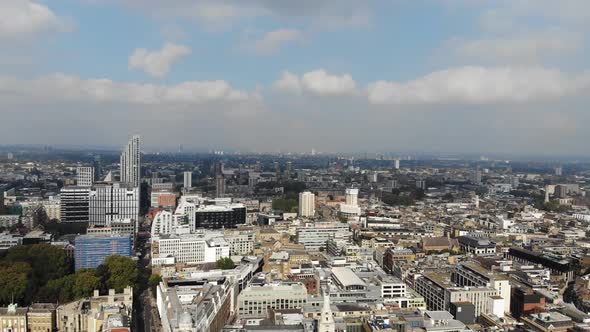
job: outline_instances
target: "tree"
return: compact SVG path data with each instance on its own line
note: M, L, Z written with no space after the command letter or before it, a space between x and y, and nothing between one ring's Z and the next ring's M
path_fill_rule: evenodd
M138 275L138 271L136 262L132 258L115 255L106 258L103 264L106 266L108 278L106 280L106 287L109 289L114 289L118 292L122 292L126 287L130 286L134 287L137 281Z
M22 262L8 264L4 263L0 268L0 301L4 306L13 302L13 301L21 304L29 302L25 300L26 293L28 286L28 280L32 270L31 266L28 263Z
M150 275L148 283L150 287L155 288L159 285L158 284L162 281L162 277L158 274L154 274Z
M94 271L90 270L79 270L75 275L72 291L74 297L77 298L87 297L92 295L93 291L99 287L100 279L96 275Z
M232 259L228 257L224 257L219 259L218 259L216 263L216 267L219 269L226 270L233 269L236 267Z

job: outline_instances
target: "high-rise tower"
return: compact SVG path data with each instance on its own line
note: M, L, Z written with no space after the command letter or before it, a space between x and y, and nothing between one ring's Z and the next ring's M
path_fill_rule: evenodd
M140 187L141 166L140 145L140 135L134 135L129 141L127 145L121 155L120 160L120 180L121 182L130 184L135 187Z

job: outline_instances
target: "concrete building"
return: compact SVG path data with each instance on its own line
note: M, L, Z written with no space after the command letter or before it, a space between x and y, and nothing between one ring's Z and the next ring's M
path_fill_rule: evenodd
M452 281L459 286L473 286L490 287L495 289L498 291L498 295L503 299L503 312L509 313L511 309L511 286L507 275L493 274L475 262L462 262L455 267L452 276Z
M75 249L74 253L75 263L75 269L78 270L82 268L97 268L109 256L116 255L128 257L132 256L132 244L131 235L111 235L111 236L100 234L90 235L80 235L75 238Z
M348 241L352 235L349 224L339 223L322 222L320 223L312 223L296 229L296 239L297 243L304 245L306 250L320 250L320 248L327 248L327 241L330 239Z
M178 263L196 264L213 263L221 258L230 256L230 245L224 238L222 233L216 232L207 232L205 233L174 235L162 235L157 238L152 238L152 265L156 266L165 264Z
M307 302L307 290L302 283L293 283L291 284L270 285L258 286L251 286L245 289L239 294L238 298L239 318L259 317L266 318L269 309L295 309L302 308Z
M183 185L185 189L189 189L192 188L192 172L188 171L186 171L183 173L184 177Z
M313 217L315 214L315 195L308 191L303 192L299 193L299 216L302 217Z
M470 236L462 236L458 238L459 245L461 250L465 252L483 256L486 255L492 255L496 253L496 244L485 238L481 238Z
M77 186L82 187L89 187L93 185L94 179L95 177L94 172L94 168L92 167L77 167L76 172L76 182Z
M256 235L253 230L239 230L229 229L224 231L224 236L226 240L230 246L230 255L247 255L251 254L254 249L254 244Z
M129 141L126 146L120 157L120 182L129 184L133 187L139 188L141 183L141 168L140 135L134 135Z
M95 289L93 296L58 306L56 311L58 331L75 332L103 332L108 326L108 321L110 316L121 317L126 317L126 320L131 320L133 310L133 287L128 287L123 290L123 293L116 293L114 289L110 289L106 295L99 295L99 291ZM110 330L113 332L117 330Z
M219 332L236 312L235 301L237 291L236 286L229 278L222 277L218 278L212 277L201 279L190 279L174 278L162 281L157 287L156 302L162 326L162 331L167 332L206 331Z
M60 190L60 210L61 222L82 222L89 223L89 200L90 188L86 187L65 187Z
M246 223L246 207L240 203L225 203L227 204L213 205L204 205L198 206L195 210L195 223L192 229L205 228L209 229L232 228Z
M471 302L475 307L475 315L478 316L484 313L487 314L492 313L492 305L490 298L499 294L498 290L488 287L458 287L450 282L450 276L446 276L444 273L430 272L416 279L414 286L416 291L425 298L428 310L450 310L450 304L456 302Z
M130 186L122 183L114 183L112 184L104 184L96 185L89 191L89 225L108 226L115 220L126 219L139 220L139 188Z
M223 198L225 195L225 191L226 187L224 175L222 174L217 174L215 178L216 197L219 198Z
M0 233L0 251L8 250L12 247L19 245L21 245L23 241L23 237L21 235L17 235L6 233Z

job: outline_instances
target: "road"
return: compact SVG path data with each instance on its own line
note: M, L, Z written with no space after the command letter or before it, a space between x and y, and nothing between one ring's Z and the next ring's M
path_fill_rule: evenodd
M155 296L149 286L149 278L151 274L150 259L146 256L150 251L149 239L145 238L138 238L137 248L140 254L138 264L139 276L137 294L134 307L135 311L134 316L135 326L137 331L156 332L162 331L161 325L155 301Z

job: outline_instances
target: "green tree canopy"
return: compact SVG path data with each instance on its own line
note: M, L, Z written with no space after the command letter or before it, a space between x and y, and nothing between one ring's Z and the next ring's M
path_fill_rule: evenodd
M235 268L235 264L231 258L227 257L223 257L216 261L216 266L218 269L227 270Z

